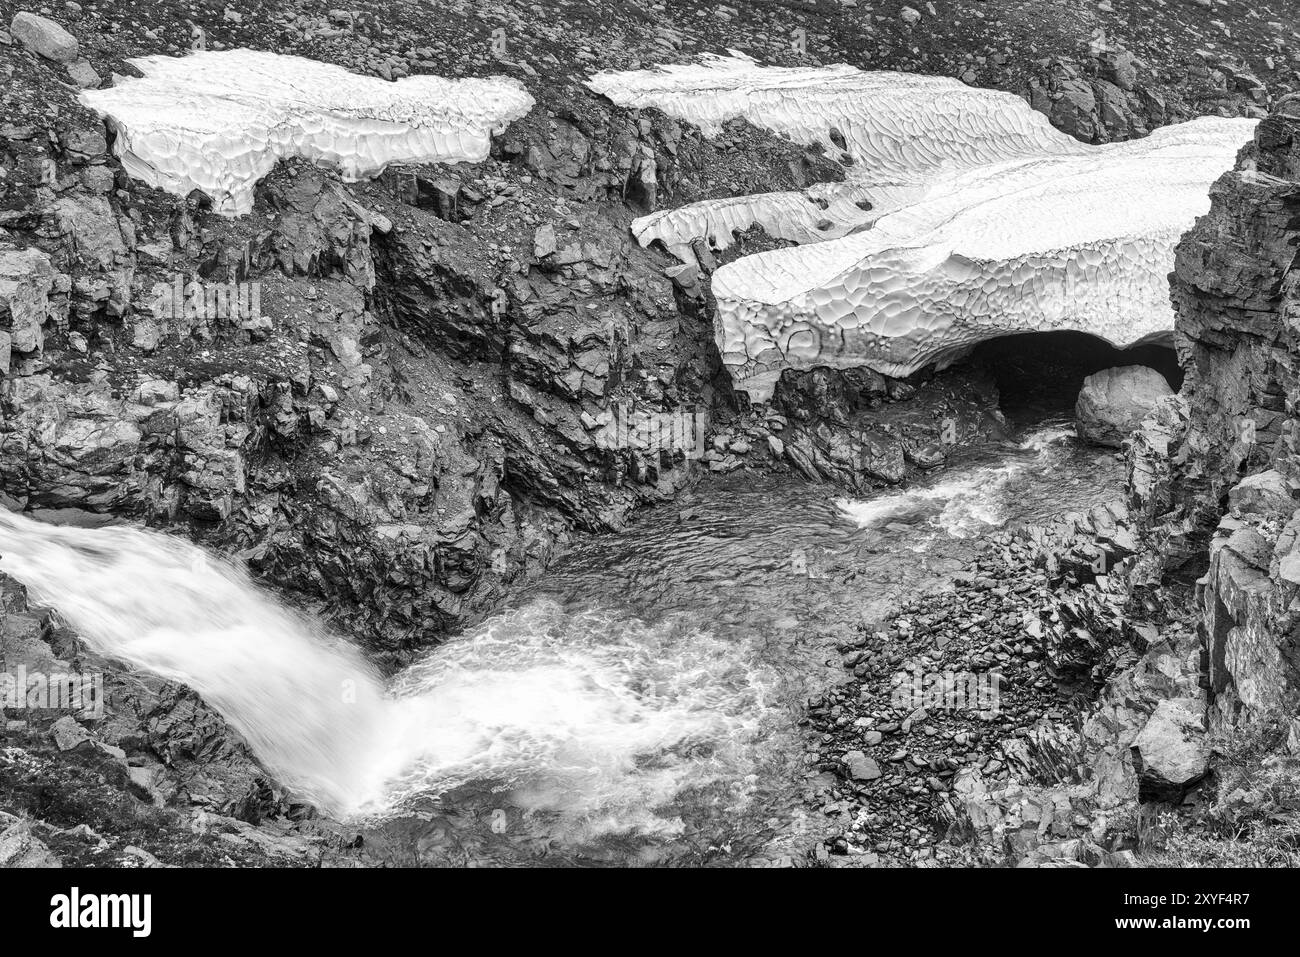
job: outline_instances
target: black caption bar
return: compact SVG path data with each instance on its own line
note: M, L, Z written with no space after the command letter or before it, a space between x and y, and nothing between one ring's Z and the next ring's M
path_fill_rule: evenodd
M712 933L733 945L744 936L770 934L773 921L819 935L835 925L834 935L853 937L853 926L900 935L931 934L938 919L947 938L967 932L982 941L1068 928L1072 940L1129 938L1148 947L1153 940L1181 941L1194 934L1230 942L1257 931L1280 931L1293 874L1285 871L1058 870L746 870L573 870L542 873L532 870L157 870L133 871L69 870L0 871L0 911L11 939L76 937L83 946L95 937L127 947L161 944L283 943L299 946L318 940L336 949L353 939L369 947L391 936L395 942L413 934L482 933L495 944L516 933L539 944L538 935L578 935L588 940L625 941L689 920L692 942Z

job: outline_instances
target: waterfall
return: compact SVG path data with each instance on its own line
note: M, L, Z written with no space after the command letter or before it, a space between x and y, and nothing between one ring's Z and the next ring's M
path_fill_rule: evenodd
M26 584L35 601L52 606L94 651L193 688L246 738L258 758L281 783L335 815L374 815L471 783L509 793L515 805L581 817L584 829L655 830L677 826L673 813L655 814L681 791L745 776L746 742L757 733L768 695L758 666L698 626L670 620L655 625L594 610L571 613L544 599L496 617L385 681L359 651L306 613L288 607L251 581L241 569L178 537L124 526L91 529L51 526L0 509L0 569Z

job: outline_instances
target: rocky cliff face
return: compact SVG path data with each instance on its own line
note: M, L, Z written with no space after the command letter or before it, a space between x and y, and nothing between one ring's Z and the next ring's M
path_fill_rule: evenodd
M1181 397L1167 400L1135 442L1131 453L1136 500L1147 511L1166 570L1202 573L1197 592L1207 652L1206 671L1215 720L1231 723L1241 708L1257 714L1280 708L1293 715L1300 674L1295 600L1300 588L1296 489L1300 489L1300 450L1295 418L1300 392L1300 98L1281 101L1232 169L1213 186L1213 208L1180 243L1172 284L1180 355L1188 374Z
M581 93L514 127L486 162L469 166L393 167L378 180L351 188L309 165L290 163L259 185L254 215L234 222L211 214L200 197L186 203L127 183L95 122L75 113L52 144L34 128L5 127L7 247L0 249L0 293L5 320L0 482L12 505L41 511L74 509L175 525L243 556L260 574L323 606L391 660L493 607L507 582L543 566L571 529L612 529L634 506L669 495L686 481L697 451L607 439L621 404L644 416L707 415L716 363L700 282L671 269L669 256L640 249L627 231L635 212L732 182L739 189L797 185L838 173L820 157L738 125L715 143L661 116L639 118ZM699 449L707 467L738 468L748 448L763 462L773 459L762 423L732 443L721 421L722 448Z
M1211 211L1181 240L1172 281L1179 358L1186 375L1181 392L1162 398L1125 445L1129 468L1129 510L1122 518L1125 546L1104 590L1063 597L1087 632L1105 638L1110 653L1099 656L1095 639L1078 646L1082 660L1108 676L1096 700L1084 707L1077 732L1056 725L1026 739L1038 768L1012 785L990 784L976 773L959 775L946 810L954 837L998 858L1033 864L1067 860L1123 866L1134 849L1147 860L1186 866L1211 862L1274 864L1292 860L1269 832L1295 809L1294 756L1300 741L1300 631L1300 461L1296 430L1300 375L1300 98L1280 101L1236 162L1213 186ZM1044 809L1068 803L1089 830L1071 836ZM1072 838L1050 846L1044 834Z
M1092 142L1122 139L1196 112L1249 115L1290 82L1288 33L1268 15L1191 73L1174 69L1160 52L1171 38L1191 49L1218 29L1195 10L1153 32L1145 21L1053 14L1028 25L1002 2L915 21L884 11L776 8L746 18L727 10L679 22L658 6L589 4L591 16L542 5L522 14L506 4L504 50L482 10L458 3L444 16L393 20L385 10L325 11L305 3L268 10L255 24L235 15L193 20L165 3L132 20L78 10L51 27L61 44L53 51L28 29L0 34L5 81L0 139L0 353L4 390L0 491L24 509L79 509L174 525L239 554L266 578L298 592L391 660L491 609L514 579L543 567L572 530L615 528L632 507L673 494L698 460L708 471L779 467L850 485L898 480L908 468L937 465L953 438L975 432L992 393L979 384L857 382L816 372L783 385L774 415L752 415L733 403L717 371L706 274L719 258L702 248L697 269L636 245L627 228L636 215L704 200L799 188L844 175L838 164L736 123L711 139L654 111L621 111L576 83L600 68L630 68L739 43L773 63L845 62L947 75L1021 93L1064 130ZM285 163L258 188L252 215L233 222L214 215L200 196L181 203L131 180L111 155L110 131L78 104L63 76L88 89L135 56L247 45L303 54L370 76L513 74L540 105L498 139L485 163L392 168L377 181L352 187L300 162ZM710 415L712 433L701 460L603 441L623 405L649 416ZM187 297L190 282L258 295L257 314ZM1022 38L1046 58L1038 65L1008 56L1002 46ZM1253 63L1255 47L1277 42L1278 58Z

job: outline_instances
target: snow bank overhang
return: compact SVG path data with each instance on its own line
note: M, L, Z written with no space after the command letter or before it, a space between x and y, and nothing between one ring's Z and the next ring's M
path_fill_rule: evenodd
M840 239L745 257L719 269L713 278L718 346L737 386L761 401L769 396L782 370L866 365L888 375L903 376L984 340L1018 332L1069 330L1091 333L1122 349L1174 329L1168 282L1177 241L1209 207L1209 188L1253 134L1254 121L1207 118L1159 130L1142 140L1096 148L1086 154L1009 161L969 171L935 183L925 198L879 218L871 230Z
M817 206L834 211L837 197L871 201L871 216L812 228L796 193L699 203L638 220L633 230L644 244L657 239L684 257L697 237L725 247L730 229L755 223L806 245L751 255L720 268L713 276L716 341L737 387L763 402L785 368L868 366L888 375L905 376L992 337L1027 331L1076 330L1094 334L1120 347L1151 340L1174 328L1167 281L1177 240L1209 207L1209 188L1253 134L1255 120L1207 118L1162 129L1142 140L1099 146L1084 145L1056 130L1018 96L968 87L954 80L886 72L865 73L851 67L771 68L734 54L695 65L596 75L588 85L624 106L657 108L712 132L736 117L807 144L818 144L849 162L845 184L820 184Z
M130 176L182 197L197 188L211 197L218 213L237 216L251 211L255 185L283 158L300 157L338 170L349 182L378 174L391 163L476 162L487 158L491 136L532 109L533 99L518 81L503 77L451 80L435 76L412 76L393 82L351 73L340 67L294 56L242 49L191 53L184 57L147 56L130 60L144 78L120 79L113 88L82 92L81 102L108 118L118 131L115 148Z

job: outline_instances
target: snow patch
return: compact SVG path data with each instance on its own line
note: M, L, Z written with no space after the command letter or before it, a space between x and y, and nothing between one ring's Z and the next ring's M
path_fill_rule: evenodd
M82 92L81 102L109 118L118 133L115 148L130 176L182 197L197 188L211 197L218 213L238 216L251 211L255 186L282 158L299 157L337 169L349 182L378 174L391 163L478 162L488 157L491 136L532 109L533 99L518 81L504 77L452 80L436 76L414 76L391 82L351 73L340 67L299 57L241 49L190 53L187 57L146 56L128 61L144 75L143 79L119 78L114 88Z

